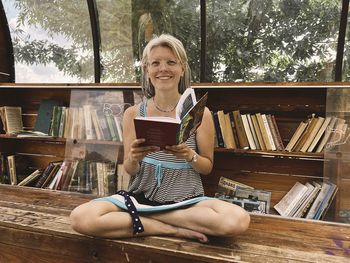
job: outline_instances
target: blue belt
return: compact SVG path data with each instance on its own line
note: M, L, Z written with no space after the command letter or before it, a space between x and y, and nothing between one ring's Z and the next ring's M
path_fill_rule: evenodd
M179 169L188 169L192 168L192 165L191 164L187 162L179 163L175 163L163 161L159 161L152 158L146 157L144 157L142 161L146 163L151 164L156 166L155 178L157 181L157 187L159 187L161 183L163 176L162 168Z

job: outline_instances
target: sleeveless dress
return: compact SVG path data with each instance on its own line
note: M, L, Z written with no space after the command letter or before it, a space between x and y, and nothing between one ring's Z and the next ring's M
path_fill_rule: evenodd
M131 201L135 202L135 208L137 212L157 212L190 205L211 198L204 196L203 184L199 173L193 169L191 164L185 160L176 159L174 155L165 153L164 151L159 151L147 155L140 163L140 169L138 173L131 177L129 185L128 192L123 191L111 196L98 198L93 200L100 200L109 201L121 208L130 211L126 203L125 193L131 196ZM139 116L147 116L147 101L142 101L139 105ZM195 133L185 142L189 147L197 151Z
M122 190L111 196L94 199L94 201L108 201L122 209L126 210L131 216L133 224L132 225L134 234L142 233L144 229L138 213L141 212L159 212L178 208L182 208L199 202L203 200L212 199L212 198L204 196L204 192L200 174L193 169L191 164L184 160L176 159L173 154L168 154L163 151L148 154L140 163L140 169L138 173L131 177L128 192ZM196 151L197 148L195 134L193 134L185 143L192 149ZM147 116L147 101L142 101L139 106L139 116Z

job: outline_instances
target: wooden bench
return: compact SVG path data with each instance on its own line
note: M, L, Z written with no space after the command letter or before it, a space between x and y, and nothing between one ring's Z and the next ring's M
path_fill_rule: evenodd
M135 238L115 240L95 238L82 235L75 232L70 228L69 213L74 207L93 198L89 196L75 193L69 195L65 193L31 188L0 185L0 262L80 262L192 262L328 262L350 262L350 228L345 225L320 221L314 221L290 219L271 215L252 215L250 228L245 234L232 238L210 238L210 244L204 244L194 241L176 238L160 237Z

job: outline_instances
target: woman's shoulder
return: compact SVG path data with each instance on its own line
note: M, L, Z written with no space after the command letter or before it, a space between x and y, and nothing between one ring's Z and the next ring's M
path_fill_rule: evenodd
M133 118L137 116L139 111L140 104L135 104L137 105L134 105L130 107L127 108L124 113L124 118L126 117L130 118L131 117Z

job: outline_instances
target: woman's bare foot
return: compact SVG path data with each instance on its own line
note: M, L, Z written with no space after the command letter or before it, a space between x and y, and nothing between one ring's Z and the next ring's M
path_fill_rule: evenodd
M208 243L209 241L206 235L202 234L202 233L187 229L183 228L178 228L178 233L174 236L179 237L191 239L195 239L202 243Z

